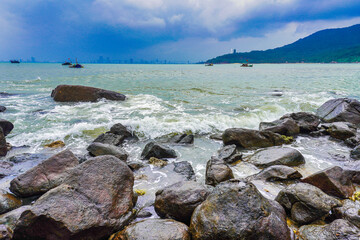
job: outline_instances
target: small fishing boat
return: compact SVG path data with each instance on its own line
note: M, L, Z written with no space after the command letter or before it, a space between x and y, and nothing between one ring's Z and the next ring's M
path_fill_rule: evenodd
M76 63L69 66L69 68L84 68L84 66L78 63L76 58Z
M208 63L206 64L204 65L206 66L213 66L213 63Z
M253 64L252 64L245 63L240 66L242 67L253 67Z
M11 63L20 63L20 61L18 60L10 60Z

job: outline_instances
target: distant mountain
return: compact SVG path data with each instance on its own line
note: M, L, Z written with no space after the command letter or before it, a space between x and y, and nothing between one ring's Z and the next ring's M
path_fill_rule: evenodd
M227 54L205 61L208 63L243 63L247 60L251 63L283 63L287 62L291 63L304 62L313 62L317 63L322 62L360 62L360 24L344 28L321 30L307 37L300 39L294 43L277 48L263 51L254 51L242 53Z

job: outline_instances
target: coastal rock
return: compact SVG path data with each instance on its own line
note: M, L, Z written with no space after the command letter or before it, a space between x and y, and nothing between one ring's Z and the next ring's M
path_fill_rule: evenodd
M6 136L11 132L14 127L14 125L10 122L6 120L2 119L0 119L0 128L2 128L4 136Z
M65 143L63 141L59 140L52 142L48 144L44 145L44 147L53 148L60 148L65 147Z
M18 196L23 197L38 195L42 194L55 187L61 184L63 178L67 170L72 168L79 164L79 162L75 155L69 150L65 150L57 154L44 161L26 172L13 179L10 183L10 190Z
M202 240L225 239L229 240L246 239L256 239L263 240L267 239L280 240L290 240L290 232L286 222L286 216L283 208L277 202L269 200L262 196L253 184L240 182L239 180L232 180L219 184L203 203L196 208L191 219L190 230L193 240Z
M126 99L125 95L112 91L91 87L76 85L59 85L52 91L51 96L55 101L60 102L95 102L103 98L110 100L123 101Z
M180 135L176 135L169 140L170 143L187 144L193 144L194 140L194 135L192 134L178 134Z
M191 239L190 235L188 231L188 227L184 224L170 219L147 219L132 224L128 226L122 231L111 236L108 240L189 240Z
M99 156L88 160L74 168L69 176L65 179L63 184L47 192L36 201L31 208L23 213L18 221L14 231L14 235L13 239L20 239L24 240L31 239L69 239L90 240L101 239L120 229L129 223L135 213L132 211L133 203L133 191L134 177L132 172L128 166L121 160L113 156Z
M6 156L8 151L6 140L5 136L4 136L2 128L0 128L0 157L2 156Z
M232 171L230 167L222 160L215 158L212 157L207 163L206 168L206 178L205 180L206 184L214 186L221 182L234 178L233 172Z
M317 130L320 123L321 122L319 117L311 113L303 112L299 112L295 113L287 114L281 117L280 119L284 119L289 118L293 119L300 128L300 133L309 133Z
M293 119L289 118L284 118L286 119L282 119L276 120L272 122L261 122L259 126L259 130L262 131L266 130L269 131L280 134L281 135L290 136L294 136L300 133L300 128L296 122Z
M343 201L343 206L339 207L334 209L334 213L337 218L341 218L347 220L359 228L360 228L360 213L359 215L360 209L360 202L358 201L353 201L348 199Z
M111 127L109 131L98 136L93 142L96 142L118 146L122 144L125 140L136 139L138 139L137 138L134 133L133 133L119 122Z
M305 160L302 154L297 150L292 148L284 147L274 147L270 148L259 150L253 155L249 158L249 162L260 168L265 168L274 165L275 165L298 166L305 163Z
M327 215L332 209L341 205L340 201L332 197L327 195L318 188L312 185L305 183L296 183L298 184L293 184L284 189L280 191L275 200L281 204L285 209L290 216L292 220L296 222L301 225L310 223L322 217Z
M357 133L356 136L351 137L346 139L344 143L349 147L354 148L359 145L360 145L360 137Z
M9 175L12 174L11 167L12 169L13 165L11 162L3 160L4 161L0 161L0 179L4 178L4 177Z
M290 167L282 165L275 165L269 167L254 175L247 178L249 180L253 180L274 181L284 181L291 180L300 179L302 176L298 171Z
M209 136L209 138L214 140L218 140L222 141L222 133L215 133L217 134L213 134Z
M353 225L347 221L342 219L338 219L329 224L325 225L310 225L302 226L299 230L299 234L302 240L358 240L360 237L360 229Z
M12 238L12 233L10 229L4 224L1 224L0 227L0 239L3 240L11 240Z
M195 173L192 166L190 162L186 161L182 161L180 162L175 162L173 163L174 167L173 171L180 174L185 176L187 180L191 180L196 181L196 178Z
M325 128L330 136L337 139L344 140L349 139L347 138L355 137L356 135L356 131L357 131L356 127L352 124L345 122L332 122L334 123L322 124L321 127Z
M172 149L168 147L164 146L154 142L149 142L144 148L142 152L141 157L143 159L150 159L151 157L160 158L175 158L177 157L176 152Z
M360 122L360 102L355 99L345 98L339 98L337 99L333 99L326 102L321 106L317 110L316 115L318 116L326 122L343 122L341 121L349 122L355 124L359 124Z
M350 151L350 157L356 160L360 160L360 145L358 145L358 146L354 148L354 149Z
M31 153L21 153L23 154L16 155L8 158L8 162L9 161L16 164L18 163L22 163L28 161L41 161L45 160L50 157L48 154L36 153L35 154Z
M104 144L99 142L93 142L93 143L89 145L87 149L91 155L95 156L108 155L112 155L120 159L121 160L126 162L128 155L122 148L108 144Z
M2 190L1 192L0 190L0 214L2 214L8 212L21 206L22 205L22 201L15 196L9 193Z
M7 108L4 106L0 106L0 112L2 112L6 111Z
M225 145L229 145L234 144L245 149L250 148L261 148L275 146L284 144L287 141L278 134L268 131L260 131L248 129L240 128L230 128L225 130L222 137Z
M168 163L167 161L153 157L152 156L149 160L149 164L151 164L158 167L163 167L167 165Z
M31 206L29 205L24 205L26 206L22 206L13 210L1 215L0 218L0 224L3 224L13 232L14 229L18 220L23 212L30 209Z
M203 202L209 194L209 190L204 186L200 184L193 181L186 181L182 182L179 182L161 189L156 192L156 198L154 207L156 212L160 217L165 218L169 218L188 224L190 223L191 216L195 208Z
M218 151L218 158L225 161L227 163L232 163L242 159L242 155L241 153L237 153L236 145L234 144L232 145L228 145L224 147Z
M127 164L132 171L135 171L145 166L144 164L139 162L131 161L132 162L128 162Z
M329 195L334 196L341 198L348 198L354 194L355 188L353 185L350 177L341 167L335 166L316 173L305 178L300 181L307 183L315 186L319 188L324 192Z

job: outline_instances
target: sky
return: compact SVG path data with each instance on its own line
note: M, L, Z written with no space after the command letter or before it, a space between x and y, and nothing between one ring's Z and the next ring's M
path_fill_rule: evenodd
M70 57L85 61L95 60L101 57L120 60L134 59L134 61L145 60L166 60L176 62L197 62L228 53L234 48L239 52L268 49L285 45L323 29L345 27L360 23L360 0L354 0L70 0L0 0L0 60L35 58L40 61L63 61Z

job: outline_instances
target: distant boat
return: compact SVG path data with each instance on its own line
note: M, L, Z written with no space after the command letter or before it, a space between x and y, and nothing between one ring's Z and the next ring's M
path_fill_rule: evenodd
M10 60L11 63L20 63L20 61L18 60Z
M69 66L69 68L84 68L84 66L78 63L77 64L77 60L76 58L76 63Z
M213 66L213 63L208 63L206 64L204 65L206 66Z
M253 67L253 64L244 63L239 67Z
M62 62L62 65L72 65L71 60L70 62L70 57L67 62L66 60L63 64Z

